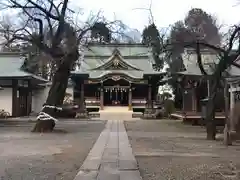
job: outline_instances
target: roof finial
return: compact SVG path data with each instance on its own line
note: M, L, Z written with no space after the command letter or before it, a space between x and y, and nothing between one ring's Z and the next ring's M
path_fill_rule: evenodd
M119 52L118 48L115 48L113 52L113 54L120 54L120 50Z

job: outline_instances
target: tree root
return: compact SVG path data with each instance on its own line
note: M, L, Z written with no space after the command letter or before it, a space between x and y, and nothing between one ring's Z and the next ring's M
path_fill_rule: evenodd
M44 105L42 110L39 114L37 118L37 121L32 131L33 132L42 132L40 133L47 132L52 132L55 126L57 119L56 119L51 115L54 115L56 112L56 110L61 110L63 109L55 106L45 105Z
M37 121L32 131L33 132L41 132L39 133L48 132L52 132L55 126L55 121L53 120L37 120Z

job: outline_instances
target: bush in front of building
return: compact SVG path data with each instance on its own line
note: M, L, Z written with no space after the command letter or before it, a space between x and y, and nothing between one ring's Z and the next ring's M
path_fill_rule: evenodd
M5 109L0 109L0 117L1 119L5 119L10 116L10 113L4 110Z

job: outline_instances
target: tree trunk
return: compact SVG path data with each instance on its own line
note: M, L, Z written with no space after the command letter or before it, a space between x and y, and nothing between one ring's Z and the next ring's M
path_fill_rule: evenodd
M216 126L214 118L215 120L215 111L214 109L213 111L214 107L210 107L210 110L208 107L207 110L206 124L207 138L209 140L215 140L216 138ZM212 101L214 100L210 100L208 101ZM208 102L211 103L212 105L212 102ZM215 106L214 104L213 106Z
M61 109L60 107L62 106L65 95L66 89L68 84L68 80L73 63L78 59L78 53L77 51L74 53L72 53L65 56L60 64L59 64L58 68L53 77L52 83L46 102L43 106L43 108L38 117L35 126L32 131L33 132L49 132L53 131L54 127L57 120L55 119L56 115Z
M214 83L211 90L211 94L207 104L207 108L206 123L207 139L210 140L215 140L216 138L216 132L215 115L215 103L217 87L217 82L214 82Z
M207 139L210 140L215 140L216 138L216 133L215 114L215 102L216 96L218 89L220 86L220 82L222 75L222 74L226 69L227 67L228 57L226 54L220 61L214 73L211 78L212 81L211 82L213 83L211 88L210 89L210 96L209 101L207 104L207 112L206 123Z

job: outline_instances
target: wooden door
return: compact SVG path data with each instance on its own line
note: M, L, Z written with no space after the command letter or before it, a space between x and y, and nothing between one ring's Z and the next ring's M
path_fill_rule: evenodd
M19 116L25 116L29 115L28 104L28 89L23 87L19 88Z

